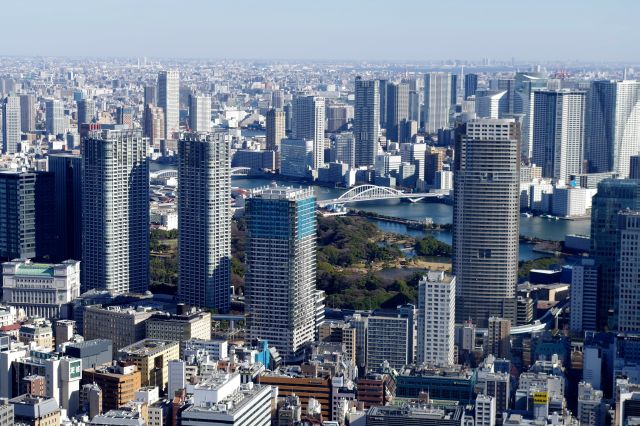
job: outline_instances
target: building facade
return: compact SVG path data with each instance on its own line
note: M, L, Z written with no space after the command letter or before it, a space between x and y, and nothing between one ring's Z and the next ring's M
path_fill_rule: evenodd
M455 278L442 272L428 271L426 275L420 280L418 290L417 348L417 362L441 366L453 365L455 361L454 345L455 321L455 304L456 282Z
M625 210L618 213L617 218L617 227L616 264L619 268L616 272L614 303L617 318L617 331L627 333L640 333L640 317L638 313L638 301L640 297L639 279L640 275L640 210Z
M597 298L597 322L598 330L602 330L606 327L616 330L615 303L616 294L615 283L618 268L616 262L616 248L618 241L617 213L624 209L640 210L640 181L619 179L605 179L598 184L598 191L592 200L591 221L591 252L597 268L598 279Z
M325 100L323 97L311 96L295 96L292 106L293 113L292 138L297 139L313 140L313 145L312 168L317 169L322 168L324 164L324 159L325 139L324 135L325 131Z
M2 104L2 117L1 121L2 127L2 141L3 143L2 152L6 154L12 154L17 153L21 139L21 129L22 125L21 120L21 112L20 97L13 95L8 95Z
M93 132L83 141L82 237L83 266L82 285L83 290L104 289L118 293L133 292L143 293L147 290L149 281L149 163L147 155L147 141L138 130L116 131L107 130L100 132Z
M50 99L45 102L46 114L46 130L48 134L53 135L58 135L64 133L64 105L62 101L54 99Z
M583 173L585 121L585 108L586 92L569 90L557 91L542 90L534 92L533 145L533 162L542 168L542 176L568 182L571 176Z
M101 339L108 339L112 340L113 344L112 348L114 353L124 347L132 344L145 338L146 334L146 322L155 312L148 309L144 309L122 308L118 306L108 307L104 308L99 306L89 306L84 309L83 330L82 334L86 340Z
M424 75L424 124L425 132L431 134L435 134L441 129L449 128L449 117L451 105L451 74L442 72L431 72Z
M231 215L229 203L231 192L229 145L222 133L193 133L185 135L178 143L178 226L180 230L178 245L179 256L178 263L178 300L193 306L213 308L226 312L229 308L231 295L230 288L231 241L230 237Z
M379 147L380 105L380 81L376 80L365 80L360 77L356 77L355 82L355 99L353 133L355 138L355 166L373 166Z
M24 259L36 258L42 259L52 256L54 237L53 215L54 179L53 174L46 172L19 172L1 171L0 179L0 260L9 261L17 258Z
M80 295L80 261L69 260L59 264L35 264L22 259L2 264L3 277L2 296L2 302L19 309L23 309L28 316L39 316L52 319L57 318L70 318L71 314L69 304Z
M603 172L614 171L621 179L629 176L629 157L640 152L640 81L611 81L603 80L592 82L587 105L587 128L586 132L587 158L589 162L589 172Z
M387 140L403 143L409 141L406 130L406 124L409 119L409 83L389 83L387 87L386 102L387 100L386 117L386 123L385 127L387 132L386 134Z
M164 117L165 129L164 133L166 138L170 139L173 137L173 133L179 131L179 72L176 70L161 70L158 75L158 82L157 91L158 105L164 112Z
M189 116L190 130L193 132L211 132L211 97L204 95L190 95Z
M298 139L287 139L281 140L280 167L280 174L284 176L303 178L309 177L313 166L313 154L314 144L312 140Z
M82 259L82 156L73 154L49 154L48 159L49 171L53 174L54 184L54 215L55 219L54 236L54 242L56 249L54 255L55 260L73 259L78 260Z
M453 274L457 277L456 322L461 323L468 319L480 326L485 326L489 316L496 315L515 319L515 293L517 281L519 241L519 179L520 153L516 122L511 119L477 119L466 123L466 132L456 141L456 156L454 165Z
M306 343L314 341L316 329L315 319L316 235L315 198L312 190L273 186L253 191L246 204L247 232L245 292L248 338L253 339L265 339L275 346L283 357L294 357Z

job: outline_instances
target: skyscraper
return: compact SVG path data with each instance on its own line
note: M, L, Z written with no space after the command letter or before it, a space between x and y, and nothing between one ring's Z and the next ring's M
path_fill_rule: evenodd
M152 85L148 85L144 87L144 104L145 106L149 104L157 105L157 87Z
M51 135L56 135L64 133L64 106L62 101L54 99L50 99L45 102L46 114L46 129L47 133Z
M355 138L355 167L366 166L364 167L373 166L379 147L380 100L379 85L379 80L364 80L360 77L356 77L355 82L355 102L353 131Z
M355 165L355 139L353 133L349 132L345 132L335 135L334 142L332 161L348 164L352 169Z
M154 106L153 104L147 104L145 108L144 119L144 133L145 137L149 138L149 145L155 148L160 148L160 141L165 139L165 130L164 113L162 108Z
M353 119L353 106L341 104L332 104L327 106L326 110L327 122L327 127L325 131L333 133L338 132L347 128L347 124L350 119Z
M378 84L379 96L379 112L380 126L385 126L387 122L388 118L387 113L388 99L387 101L388 88L390 84L387 79L380 79Z
M626 333L640 333L640 316L638 312L638 300L640 300L640 288L639 284L640 270L640 210L625 210L618 213L617 218L617 227L616 262L617 268L615 286L615 311L617 315L617 330Z
M178 299L182 302L196 306L216 309L223 312L228 311L230 303L230 257L231 251L230 230L231 220L229 203L231 198L230 165L229 144L222 133L191 133L184 136L178 143L178 227L180 231L178 247L179 258L178 263Z
M423 143L404 143L400 145L401 162L415 165L415 175L416 179L425 180L425 164L427 153L427 145Z
M0 261L9 261L16 258L25 259L31 258L42 259L50 256L54 247L52 236L53 225L51 213L53 209L53 174L46 172L17 172L1 171L0 176Z
M474 95L477 89L478 85L478 75L470 73L465 75L464 82L464 99L468 99L470 96Z
M300 189L272 186L253 191L246 204L247 230L245 292L247 315L247 334L249 339L266 339L277 347L283 357L290 358L297 354L305 344L313 341L316 327L315 321L316 243L316 229L315 198L311 189Z
M93 121L96 109L95 102L93 99L82 99L77 102L77 117L78 127L82 124L94 122Z
M83 140L82 191L82 281L83 291L96 288L110 290L117 293L146 291L149 283L149 164L147 156L147 142L138 130L115 131L114 130L93 131Z
M456 105L457 104L458 84L458 75L456 74L451 74L451 100L450 102L452 106Z
M507 91L491 90L481 90L476 90L475 95L475 111L478 118L501 118L501 112L500 107L502 98L507 95Z
M21 113L20 98L15 95L8 95L5 99L2 105L2 135L3 147L2 152L12 154L17 152L21 139Z
M280 164L280 174L285 176L305 178L310 176L310 172L313 164L313 151L314 145L312 140L286 138L281 141Z
M387 131L387 139L396 142L407 142L409 138L406 137L405 123L409 120L409 87L408 83L389 83L387 86L387 119L385 127Z
M615 330L616 322L614 307L616 294L615 285L615 279L618 269L616 262L616 249L618 234L617 219L616 214L623 209L640 210L640 180L605 179L598 184L598 190L592 201L591 222L591 252L598 270L598 285L597 296L598 300L597 323L598 329L602 330L606 327Z
M505 96L501 98L500 110L502 114L510 114L515 112L515 79L511 78L498 78L490 81L490 89L498 91L505 91L507 92Z
M281 142L286 136L285 127L285 114L283 110L279 109L271 109L267 112L266 119L266 149L274 151L279 151Z
M35 95L31 94L20 94L21 118L21 131L25 133L35 131L35 113L36 115L35 102L36 102Z
M480 326L486 326L488 317L495 315L515 320L515 293L517 281L519 241L519 200L520 158L517 123L512 119L477 119L467 122L465 132L456 139L456 154L454 168L453 262L453 272L457 280L456 322L461 323L468 319Z
M189 121L192 132L207 132L211 131L211 97L204 95L191 95L190 98Z
M163 109L165 116L165 137L172 140L173 133L179 130L179 72L176 70L164 70L159 72L158 77L158 85L157 92L158 106Z
M546 89L547 85L547 74L539 72L517 72L515 78L515 90L513 110L515 114L523 114L521 130L522 137L521 152L524 159L531 159L533 155L533 97L534 91L539 90Z
M442 271L428 271L419 283L418 292L417 348L417 364L427 363L431 365L444 366L453 365L455 361L454 356L455 306L456 279Z
M439 129L445 129L449 127L449 117L451 105L451 74L442 72L431 72L424 75L424 126L427 133L433 134L437 133Z
M313 140L313 168L318 169L324 167L325 131L325 99L322 97L300 95L295 97L293 101L293 109L294 123L292 131L294 139L300 139Z
M622 178L629 177L629 159L631 155L640 153L640 81L596 81L592 82L587 105L587 127L586 134L587 156L589 163L589 172L607 172L612 171Z
M54 180L54 235L56 262L69 259L82 260L82 159L81 155L65 154L49 154L48 159L49 172L53 174Z
M133 128L133 108L124 106L118 106L116 110L116 124L126 126L126 128Z
M542 168L542 176L568 182L571 175L577 175L583 173L585 117L585 92L568 90L556 91L534 91L533 147L533 162Z
M278 90L274 90L271 95L271 108L276 109L282 109L284 106L284 91L279 89Z
M585 331L593 331L597 330L597 325L596 321L598 300L597 295L598 277L597 268L592 258L584 258L577 264L572 267L570 294L571 300L570 323L570 331L576 335L582 336Z

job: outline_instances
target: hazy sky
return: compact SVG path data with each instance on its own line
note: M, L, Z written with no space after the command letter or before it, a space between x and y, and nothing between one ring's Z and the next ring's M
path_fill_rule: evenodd
M2 36L0 55L196 57L209 58L300 59L360 59L384 61L493 58L497 59L564 60L593 60L638 62L640 58L640 0L327 0L5 0L0 7L0 25Z

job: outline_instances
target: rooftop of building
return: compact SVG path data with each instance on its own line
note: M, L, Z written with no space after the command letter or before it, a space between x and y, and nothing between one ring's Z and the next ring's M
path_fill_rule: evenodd
M427 403L425 404L405 404L401 406L375 406L370 408L367 412L367 416L397 416L417 419L452 420L461 420L464 413L463 407L459 406L444 406Z
M178 346L179 342L170 340L152 339L148 338L134 343L119 350L120 353L133 356L151 356L163 351L173 346Z
M23 324L20 328L20 333L43 334L53 333L51 326L44 324Z
M17 259L13 261L2 263L5 273L10 273L13 269L13 273L18 276L26 276L33 277L50 278L54 277L56 269L64 268L68 266L77 264L80 261L72 260L67 260L57 264L39 263L34 263L27 259Z
M105 345L112 345L112 341L109 339L93 339L91 340L87 340L79 342L70 343L65 346L68 347L77 348L80 349L98 347Z
M430 282L434 282L451 283L455 277L442 271L429 270L427 273L422 276L422 281Z
M105 307L96 305L87 307L87 310L94 310L107 311L115 314L130 315L137 315L149 313L156 310L152 307L136 306L138 307L130 306L107 306Z
M233 415L241 409L247 404L251 402L253 398L266 388L271 389L271 386L259 385L258 385L251 382L241 385L239 389L231 395L218 403L204 403L196 406L194 403L185 409L186 412L191 412L221 414Z
M270 186L256 188L251 191L251 198L274 199L299 200L314 197L314 190L311 188L295 188L288 186L279 186L275 184L271 184Z
M409 376L432 377L437 377L467 380L471 379L474 375L475 371L464 367L460 365L456 365L444 367L435 366L427 364L418 364L407 366L399 372L399 376Z
M130 410L114 409L100 415L95 416L92 420L90 424L109 425L130 426L128 425L137 426L141 426L145 424L144 420L140 416L139 412Z
M59 411L58 405L55 399L51 398L28 394L24 394L9 400L9 401L14 407L14 412L16 417L41 418L55 412Z
M166 312L159 312L152 315L149 319L149 321L177 322L194 322L211 315L209 312L201 311L196 311L183 314L173 314Z

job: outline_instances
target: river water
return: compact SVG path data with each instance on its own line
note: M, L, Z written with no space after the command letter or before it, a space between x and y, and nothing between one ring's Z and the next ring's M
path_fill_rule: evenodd
M453 207L445 204L428 202L408 203L397 200L382 200L371 202L360 202L355 205L359 210L375 212L382 215L415 220L422 220L428 217L438 224L447 224L452 223ZM521 217L520 235L548 240L561 241L566 234L579 234L590 235L590 220L575 221L563 220L551 220L538 217ZM337 198L346 190L335 188L329 188L302 183L280 182L280 184L298 187L313 187L319 200ZM397 233L417 237L425 235L423 231L408 229L405 225L380 221L374 221L382 231ZM248 189L267 185L273 180L237 177L233 177L231 186ZM546 256L547 255L534 252L531 244L520 243L520 260L529 260ZM432 231L431 234L441 241L451 244L452 240L451 231Z
M409 203L398 200L382 200L378 201L357 203L353 206L361 210L374 212L382 215L414 220L423 220L430 217L437 224L447 224L452 223L452 206L440 203L428 202ZM520 234L529 237L536 237L544 240L561 241L568 234L575 234L590 235L590 220L551 220L538 217L520 217ZM323 187L309 184L280 181L279 184L297 187L313 187L317 198L321 200L337 198L346 191L344 189ZM382 231L397 233L417 237L425 235L423 231L408 229L405 225L379 221L374 221ZM236 177L232 177L232 187L248 189L269 185L274 179ZM546 256L543 254L534 252L531 244L520 243L520 260L529 260ZM430 231L438 240L451 244L452 238L451 231ZM172 166L151 162L151 171L167 168L176 168Z

